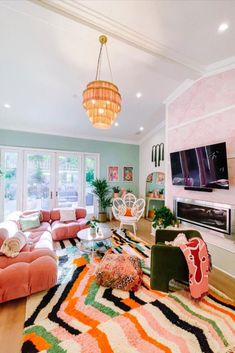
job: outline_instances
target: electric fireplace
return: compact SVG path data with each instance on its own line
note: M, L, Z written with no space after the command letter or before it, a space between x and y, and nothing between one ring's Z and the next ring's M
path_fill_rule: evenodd
M229 205L197 200L180 198L174 198L174 211L177 218L183 221L194 224L198 225L198 226L207 228L229 235L232 233L232 225L234 225L234 209Z

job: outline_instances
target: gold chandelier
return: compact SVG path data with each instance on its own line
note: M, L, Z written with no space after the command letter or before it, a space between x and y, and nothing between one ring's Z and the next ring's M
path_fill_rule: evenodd
M98 60L95 81L88 83L87 88L83 92L83 105L92 124L95 128L106 129L110 128L115 121L117 116L121 109L121 96L119 92L118 87L111 82L105 81L100 80L100 74L102 51L104 44L107 50L106 51L111 77L112 79L112 74L106 45L107 41L107 37L102 34L99 38L101 45Z

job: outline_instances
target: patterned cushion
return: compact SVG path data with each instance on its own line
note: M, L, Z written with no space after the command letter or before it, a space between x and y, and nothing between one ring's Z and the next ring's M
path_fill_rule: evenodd
M131 256L126 254L114 254L106 253L104 257L98 266L96 273L96 280L98 284L103 286L108 287L119 289L127 291L137 291L141 284L143 272L142 274L141 262L140 259L135 256Z
M35 213L33 214L28 216L20 217L20 222L21 230L24 231L31 229L36 228L40 226L40 213Z

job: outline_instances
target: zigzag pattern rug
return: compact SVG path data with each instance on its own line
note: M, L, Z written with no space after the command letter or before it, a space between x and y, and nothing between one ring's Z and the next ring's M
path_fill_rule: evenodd
M56 243L59 265L59 280L57 285L46 292L37 293L28 298L27 302L26 317L22 353L132 353L156 353L160 352L173 353L212 353L235 352L235 325L234 302L212 290L200 303L192 301L187 290L179 290L167 294L151 290L149 286L149 266L150 246L136 238L127 232L113 232L113 252L135 254L145 261L143 284L137 293L127 292L100 287L95 282L94 274L96 262L90 263L87 255L81 255L77 247L77 240Z

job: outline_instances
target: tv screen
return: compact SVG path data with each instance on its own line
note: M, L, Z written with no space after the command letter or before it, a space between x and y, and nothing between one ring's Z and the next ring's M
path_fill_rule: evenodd
M172 177L172 181L173 185L179 185L201 187L205 187L225 189L229 189L228 170L227 164L226 143L220 143L206 146L194 148L178 152L174 152L170 154Z

